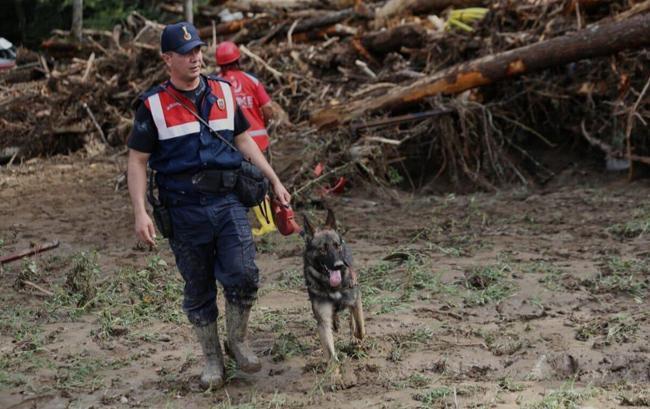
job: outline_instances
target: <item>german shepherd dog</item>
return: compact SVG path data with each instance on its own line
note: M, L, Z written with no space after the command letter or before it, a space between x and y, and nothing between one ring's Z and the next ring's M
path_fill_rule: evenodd
M304 276L313 312L317 321L319 336L328 361L338 361L334 345L333 330L338 332L338 313L345 308L350 309L350 326L351 334L359 341L365 337L365 325L360 292L355 272L352 267L352 261L350 250L337 230L334 214L329 208L326 223L322 228L314 229L308 218L304 214L304 238L306 244L304 254Z

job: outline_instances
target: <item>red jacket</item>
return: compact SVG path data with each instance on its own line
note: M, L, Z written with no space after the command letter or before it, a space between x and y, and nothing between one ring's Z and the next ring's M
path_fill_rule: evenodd
M248 132L253 138L263 152L269 147L269 137L264 122L264 118L261 109L262 106L270 102L270 98L261 82L251 74L238 70L231 70L221 73L222 77L230 82L238 104L250 124Z

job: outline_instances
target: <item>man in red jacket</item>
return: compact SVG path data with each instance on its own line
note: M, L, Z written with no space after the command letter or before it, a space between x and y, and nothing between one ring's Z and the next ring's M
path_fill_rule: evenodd
M268 156L269 138L266 128L269 122L273 117L273 111L271 105L271 100L262 83L254 76L247 72L242 71L239 64L240 54L239 48L235 43L228 41L221 42L216 51L216 59L221 71L220 73L221 77L229 81L234 91L237 102L250 124L248 132L253 138L262 152Z
M239 48L234 42L225 41L220 43L216 50L215 57L221 71L220 76L230 82L238 104L249 123L250 127L247 132L253 139L264 154L270 161L269 144L269 137L266 127L273 118L273 112L271 100L262 83L250 73L242 71L239 64L240 54ZM253 230L253 235L260 236L273 231L276 229L271 218L270 206L267 198L264 204L267 216L264 216L258 207L253 208L261 227Z

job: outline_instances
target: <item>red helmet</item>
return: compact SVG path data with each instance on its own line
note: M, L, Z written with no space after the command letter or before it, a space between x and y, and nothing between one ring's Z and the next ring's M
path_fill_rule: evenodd
M226 65L232 63L236 61L240 58L240 52L238 46L234 43L230 41L225 41L220 43L216 50L215 55L217 64L221 66Z

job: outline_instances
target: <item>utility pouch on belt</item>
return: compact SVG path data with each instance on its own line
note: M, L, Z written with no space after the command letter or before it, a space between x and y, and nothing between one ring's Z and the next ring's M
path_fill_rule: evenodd
M156 226L164 238L173 238L173 231L172 227L171 216L168 209L160 202L159 198L156 198L153 191L155 182L153 169L150 174L149 184L147 198L153 209L154 223L155 221Z
M269 186L269 181L264 176L262 172L253 164L246 160L242 160L238 175L237 182L235 191L242 204L246 207L253 207L259 205L265 198L268 192Z

